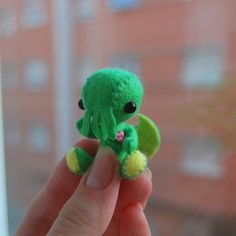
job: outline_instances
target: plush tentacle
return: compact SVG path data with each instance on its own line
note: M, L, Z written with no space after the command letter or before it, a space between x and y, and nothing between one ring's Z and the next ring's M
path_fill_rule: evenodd
M100 138L101 137L100 124L99 112L97 111L98 112L94 112L93 115L91 122L91 127L93 132L97 138Z
M108 136L108 133L107 122L104 114L100 114L101 129L101 136L102 140L107 140Z
M116 120L113 113L113 109L111 108L110 108L105 112L104 113L104 114L107 126L108 137L113 140L116 139Z
M83 125L81 130L81 134L85 136L88 136L90 128L90 122L91 116L91 112L87 111L86 110L83 120Z

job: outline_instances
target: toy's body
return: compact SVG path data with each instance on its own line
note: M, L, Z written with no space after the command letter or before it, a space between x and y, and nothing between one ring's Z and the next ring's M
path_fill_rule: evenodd
M86 112L83 117L78 121L76 125L79 132L86 137L100 139L100 146L109 146L116 152L121 164L121 176L125 178L132 179L136 177L143 172L147 164L147 157L150 157L159 148L160 140L160 136L158 130L153 122L143 115L139 114L140 125L135 127L124 122L136 114L141 104L143 93L143 88L139 79L133 74L123 70L115 69L102 69L91 75L87 80L81 92L81 99L79 102L79 107ZM75 147L70 149L67 155L67 164L71 171L75 173L82 174L86 171L94 159L80 148Z

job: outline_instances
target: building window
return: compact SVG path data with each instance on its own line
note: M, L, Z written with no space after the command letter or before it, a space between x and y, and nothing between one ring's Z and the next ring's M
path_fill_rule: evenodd
M94 0L76 0L76 6L75 8L76 14L75 14L77 19L80 21L85 22L90 20L94 17L96 9L96 4Z
M218 48L202 48L200 49L196 49L188 50L184 55L183 64L183 68L182 81L185 87L190 89L194 88L198 88L202 89L206 88L213 88L217 87L221 83L223 75L223 51Z
M23 13L22 17L23 25L27 28L35 28L40 27L44 25L46 21L46 1L44 0L24 0L23 3Z
M34 121L36 122L32 122L29 126L27 142L29 146L29 149L37 153L44 153L48 151L50 147L49 129L48 128L45 124L44 122L38 121Z
M140 0L109 0L108 3L109 3L109 7L114 11L120 11L129 10L134 8L138 6Z
M220 162L220 149L221 145L218 139L212 137L200 136L192 136L190 137L185 137L183 140L182 153L183 151L181 166L181 170L185 173L195 176L216 178L220 177L223 173L223 168Z
M113 57L112 57L110 61L110 66L113 67L123 69L131 72L137 75L141 74L140 73L140 68L139 64L138 59L136 56L132 55L117 55Z
M46 62L40 59L36 59L29 61L26 65L25 72L25 76L26 80L27 88L31 90L42 90L46 89L48 82L48 74Z
M9 37L15 34L16 30L16 24L17 26L16 19L16 15L14 11L14 9L6 7L7 8L4 8L0 9L0 37L4 38L5 37Z
M18 74L17 67L16 63L5 61L6 62L2 62L1 66L2 80L3 88L8 90L9 89L15 89L17 87L18 83Z

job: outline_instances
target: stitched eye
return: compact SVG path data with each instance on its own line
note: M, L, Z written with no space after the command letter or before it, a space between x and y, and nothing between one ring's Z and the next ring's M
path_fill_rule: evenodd
M124 111L127 113L134 113L136 110L136 106L135 102L131 101L127 103L124 107Z
M78 103L78 105L81 110L85 110L82 99L80 99Z

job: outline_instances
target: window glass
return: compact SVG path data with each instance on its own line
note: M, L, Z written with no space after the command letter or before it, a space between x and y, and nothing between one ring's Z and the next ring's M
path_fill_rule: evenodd
M96 8L96 1L92 0L75 0L77 1L76 6L76 16L78 20L84 22L84 21L88 21L92 19L94 17Z
M182 171L188 174L203 177L217 178L222 176L223 172L223 167L220 161L220 145L219 141L215 138L203 136L191 136L186 138L183 144L183 154L181 166Z
M197 49L189 50L184 54L183 69L183 81L184 85L188 88L214 88L218 86L222 82L223 68L223 59L224 55L222 51L217 48L213 49L205 48L199 48Z
M2 100L4 128L5 169L6 175L8 216L4 215L8 220L10 235L13 235L29 205L46 182L56 165L75 142L84 137L76 130L75 122L83 117L84 111L78 108L82 86L88 76L96 69L110 67L125 69L138 75L141 79L144 86L144 95L141 107L139 112L149 117L159 126L162 141L159 152L147 163L152 172L152 193L144 211L147 216L153 235L182 236L232 236L236 235L236 206L235 202L236 162L236 112L235 108L236 80L236 34L235 17L236 1L158 0L145 1L141 0L17 0L0 0L0 80L2 84Z
M115 11L119 11L131 9L137 6L139 2L139 0L109 0L109 5L111 9Z
M43 60L39 59L34 59L26 63L25 70L26 82L27 88L34 90L40 90L45 89L48 83L48 77L47 66Z
M46 20L46 10L45 6L46 4L45 0L24 0L23 3L22 19L23 23L26 28L36 28L41 26L44 25L44 24Z
M49 136L48 129L44 122L39 121L35 121L31 123L28 128L28 134L27 143L30 149L35 152L38 153L45 153L48 149L50 146L50 141Z

